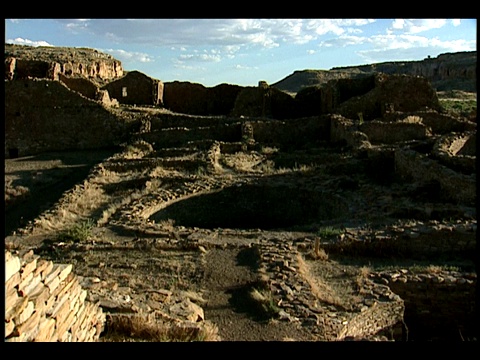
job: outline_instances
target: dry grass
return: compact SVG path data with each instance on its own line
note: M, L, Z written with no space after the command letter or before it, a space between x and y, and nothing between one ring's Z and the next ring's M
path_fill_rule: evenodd
M209 322L196 323L175 321L165 321L153 320L147 316L135 315L107 315L106 332L99 340L103 342L183 342L206 341L217 341L219 340L217 327Z
M5 205L6 207L10 206L16 202L26 197L30 194L30 189L26 187L22 186L13 186L11 185L11 181L5 183Z
M299 253L298 258L298 263L299 271L310 285L312 292L320 301L330 304L339 306L343 306L344 302L335 290L325 281L321 277L317 276L313 276L308 264L304 261L303 257Z
M401 122L406 123L422 123L423 119L419 116L413 115L409 115L411 116L408 116L402 120L401 121Z
M171 219L168 219L158 222L158 224L162 229L162 230L171 232L174 231L175 227L175 220Z

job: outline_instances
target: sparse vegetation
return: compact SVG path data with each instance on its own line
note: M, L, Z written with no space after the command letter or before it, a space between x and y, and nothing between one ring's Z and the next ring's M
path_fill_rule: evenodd
M458 115L464 116L468 116L475 112L476 115L477 106L477 102L476 93L469 93L461 91L448 91L446 92L439 92L438 96L441 107L447 112Z
M342 229L330 226L324 226L326 227L322 227L317 231L317 235L322 238L324 239L328 239L339 236L340 235L344 232L343 231Z
M250 292L251 298L259 304L265 315L270 318L274 317L278 314L280 310L276 304L272 294L269 290L263 289L253 288Z
M92 229L95 224L93 220L89 219L84 221L69 228L63 231L57 236L57 240L63 242L67 242L71 241L76 243L83 242L87 240L91 237L92 233Z
M216 326L208 322L202 322L202 324L186 324L152 319L139 315L109 315L107 318L106 331L99 339L103 342L185 342L210 341L218 341L218 330Z

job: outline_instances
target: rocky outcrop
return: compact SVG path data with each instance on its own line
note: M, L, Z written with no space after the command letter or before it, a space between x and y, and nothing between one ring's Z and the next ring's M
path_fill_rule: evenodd
M37 78L46 78L58 80L58 74L70 76L81 76L95 78L101 81L110 80L123 76L123 69L120 61L115 59L110 55L102 53L94 49L82 48L54 47L35 47L19 45L5 44L5 57L6 69L5 78L10 80L15 79L22 79L30 77Z

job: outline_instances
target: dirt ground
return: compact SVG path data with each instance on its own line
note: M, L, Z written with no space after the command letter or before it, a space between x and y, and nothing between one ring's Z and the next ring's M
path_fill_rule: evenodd
M258 255L250 249L266 240L286 244L298 241L305 242L307 254L313 247L314 232L304 231L279 232L274 230L250 229L246 230L189 228L169 224L134 226L127 226L115 219L123 213L118 208L105 224L94 226L89 237L83 241L58 241L59 230L42 231L26 237L17 236L21 230L36 222L42 213L53 211L73 212L83 207L89 193L98 209L108 209L99 194L90 189L85 179L96 165L119 150L55 153L5 160L6 226L5 232L7 247L19 249L30 248L42 256L56 262L73 264L76 274L84 278L90 301L100 301L105 311L115 313L140 312L144 309L165 311L165 305L179 303L186 298L202 307L204 320L213 324L218 333L209 340L222 341L314 341L322 338L309 327L286 315L273 317L266 314L266 308L252 298L252 291L259 285ZM346 297L354 298L347 290L344 274L349 274L356 280L363 262L350 264L337 262L333 257L326 263L332 282L325 289L324 298L334 288L333 295L342 296L341 286ZM138 177L138 173L123 175L127 179L115 183L129 185L112 187L117 174L98 178L112 183L101 184L103 189L108 189L110 202L117 204L120 198L130 200L128 209L136 211L145 204L135 202L135 191L140 191L133 179ZM58 201L73 188L80 187L82 196L58 205ZM164 188L171 189L167 180L170 176L178 182L177 172L163 169ZM370 340L393 340L393 332L380 334ZM327 302L334 304L343 303L332 295ZM49 220L48 215L37 228L44 229ZM99 210L94 208L89 213L101 218ZM230 181L232 176L226 175L225 181Z
M168 252L169 261L163 262L160 269L151 264L155 255L155 249L145 249L135 243L143 240L124 231L117 232L106 229L97 229L96 246L107 243L107 248L95 251L92 245L84 247L76 247L72 245L57 247L53 255L48 236L41 236L34 238L28 243L23 243L20 247L46 248L42 254L55 260L73 263L77 273L87 277L105 279L110 287L125 287L127 293L136 292L143 292L147 294L154 289L206 289L208 301L202 303L206 318L215 323L222 341L295 341L312 340L312 336L306 331L290 323L258 318L255 313L250 312L244 292L248 285L257 281L253 268L247 264L239 264L238 258L241 251L240 247L211 249L201 262L190 252L174 249L161 251L163 255ZM12 201L6 212L5 223L5 236L15 234L16 229L24 226L58 201L63 193L84 180L93 166L112 154L112 150L98 151L51 153L14 159L5 159L5 175L6 191L21 186L27 189L26 194L19 199L12 196ZM136 251L127 250L133 242ZM112 244L118 244L115 249L108 248ZM132 272L132 268L146 270Z

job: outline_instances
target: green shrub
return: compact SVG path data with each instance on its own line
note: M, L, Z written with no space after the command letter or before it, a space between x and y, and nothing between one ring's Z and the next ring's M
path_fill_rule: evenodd
M75 224L75 225L63 231L58 235L57 240L65 242L71 241L76 242L82 242L87 240L91 235L91 231L95 223L90 219L79 224Z

